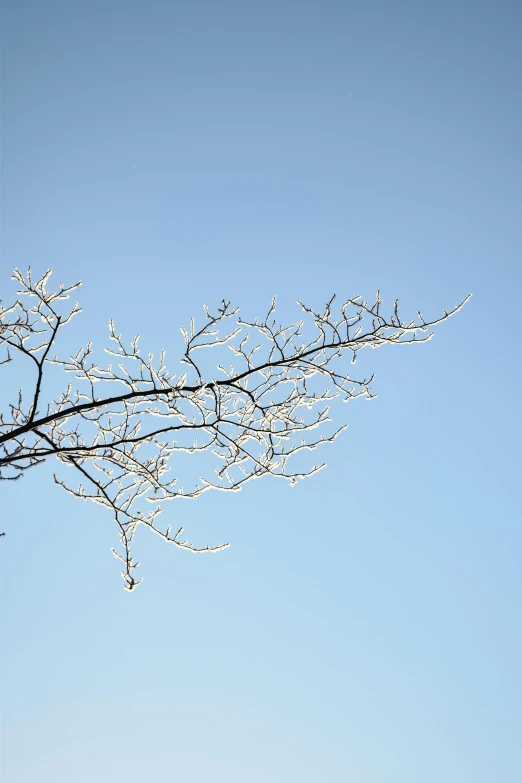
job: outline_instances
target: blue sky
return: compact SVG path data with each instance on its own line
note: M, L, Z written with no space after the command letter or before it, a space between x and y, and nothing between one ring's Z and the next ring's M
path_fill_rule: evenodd
M59 281L85 280L78 296L84 310L64 337L64 352L93 339L102 361L109 317L130 340L139 331L144 349L166 348L174 364L182 347L179 326L225 295L252 317L263 313L276 292L285 321L298 316L297 298L319 307L331 295L400 298L404 311L435 317L473 292L472 301L425 346L371 352L362 365L376 371L376 402L356 401L335 411L348 430L324 454L329 467L295 489L279 482L255 482L237 496L210 493L169 512L197 543L231 540L231 549L212 557L191 557L143 534L135 542L143 584L131 595L125 593L110 548L118 541L109 514L67 496L51 483L52 463L2 488L2 755L2 778L6 783L139 782L315 783L321 780L355 783L519 783L521 726L520 415L516 400L521 381L517 306L521 280L521 9L514 2L302 2L20 2L4 5L2 28L2 215L1 298L12 298L12 268L54 269Z

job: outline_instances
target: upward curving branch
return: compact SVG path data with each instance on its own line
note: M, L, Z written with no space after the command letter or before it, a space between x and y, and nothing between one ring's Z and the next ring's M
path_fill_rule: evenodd
M16 269L12 278L19 284L18 297L31 297L31 307L18 298L10 307L0 306L0 364L6 365L16 357L27 359L35 369L34 389L26 399L21 389L7 413L0 413L0 479L17 480L30 468L53 456L76 471L81 483L73 485L54 474L55 482L75 497L92 500L111 510L118 529L122 550L113 552L123 563L122 573L127 591L137 586L131 543L138 525L144 526L175 546L195 552L216 552L229 544L198 548L181 538L183 530L157 525L163 502L181 497L194 499L209 489L237 492L247 481L269 475L295 483L318 472L325 464L307 465L305 453L334 440L345 427L318 434L330 420L329 403L340 394L345 402L360 397L373 400L372 377L355 379L349 370L362 348L426 342L433 335L429 330L461 310L468 298L436 320L426 321L419 311L416 320L402 321L396 300L391 315L383 316L379 291L372 306L359 296L346 300L334 314L334 296L319 313L299 302L304 318L288 326L279 325L275 317L275 297L264 319L243 320L225 299L214 312L204 307L205 319L199 328L193 318L188 329L181 329L185 341L184 372L176 375L166 367L164 348L158 360L141 354L138 334L128 346L109 321L111 347L104 350L116 360L104 368L94 362L91 342L67 359L52 353L60 331L82 309L62 306L80 283L51 292L47 288L51 269L34 283L30 268L25 275ZM200 458L200 477L185 489L171 473L174 459L180 453ZM43 404L45 371L54 365L73 378L58 397ZM209 375L201 349L212 348L218 359ZM223 354L231 351L234 363L225 368Z

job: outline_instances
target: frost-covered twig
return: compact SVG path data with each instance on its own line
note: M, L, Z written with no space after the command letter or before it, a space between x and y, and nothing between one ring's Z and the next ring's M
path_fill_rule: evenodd
M113 553L121 560L126 589L131 590L139 583L134 577L135 564L130 548L137 526L148 528L175 546L195 552L216 552L229 545L197 547L181 538L182 526L173 535L171 524L162 529L157 522L165 501L181 498L195 499L208 490L237 491L248 481L265 476L288 480L292 485L324 468L324 462L312 465L302 459L319 446L335 441L344 426L319 434L330 421L330 402L340 394L345 402L360 397L373 400L372 378L353 378L350 369L362 348L426 342L433 335L429 330L460 310L469 297L436 320L426 321L418 311L418 320L402 321L396 300L391 316L382 316L379 291L372 306L359 296L346 300L334 314L334 296L320 313L299 302L305 318L286 327L277 323L275 297L264 319L243 320L225 299L214 312L205 306L203 324L181 329L185 340L184 370L179 376L166 367L164 348L158 358L140 353L139 334L127 345L110 320L111 363L104 367L94 362L91 342L67 359L52 353L61 328L81 311L77 304L65 310L62 304L81 283L48 292L49 271L34 283L30 268L25 276L16 269L13 277L19 284L19 296L33 299L30 308L20 298L9 308L0 307L0 364L10 363L15 356L27 358L35 368L34 388L27 402L21 390L7 413L0 413L0 479L16 480L28 469L53 456L80 475L79 486L55 475L55 482L77 498L93 501L111 510L119 532L122 549ZM45 371L51 365L59 368L72 378L60 396L43 404ZM187 466L199 456L203 462L201 475L184 489L172 472L176 455L186 455ZM199 356L204 347L219 354L210 378ZM226 369L223 353L233 356L233 363Z

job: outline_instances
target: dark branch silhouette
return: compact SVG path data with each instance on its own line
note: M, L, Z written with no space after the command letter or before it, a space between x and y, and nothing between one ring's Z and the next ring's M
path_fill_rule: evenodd
M274 299L264 319L243 320L225 299L214 313L206 306L204 324L198 329L193 318L188 329L181 328L185 341L184 372L178 376L166 369L164 348L156 363L152 354L142 356L137 335L127 348L111 321L109 325L112 347L106 350L117 362L104 368L93 362L91 343L66 360L52 353L59 332L80 310L77 304L68 308L62 304L81 283L52 292L47 290L51 269L34 283L29 269L25 276L16 269L12 278L20 285L18 295L32 298L30 308L19 299L8 308L0 304L0 364L8 364L15 356L27 358L35 368L35 384L27 402L21 389L7 413L0 413L0 479L15 480L51 455L78 473L81 482L76 488L55 474L54 481L77 498L93 500L112 511L123 549L113 552L123 563L122 574L128 591L139 584L130 547L137 526L145 526L175 546L195 552L217 552L229 544L198 548L180 537L184 528L157 527L162 502L182 497L194 499L209 489L237 491L249 480L269 475L295 483L319 471L325 463L307 466L301 457L321 444L334 441L344 427L317 436L316 430L329 422L329 402L341 394L345 402L360 397L373 400L372 377L355 380L348 371L362 348L427 342L433 334L429 330L460 310L467 300L431 322L417 312L417 320L401 321L397 300L389 317L382 316L379 291L372 306L359 296L346 300L334 314L332 297L321 314L299 302L305 318L288 326L277 325ZM203 475L185 491L171 471L176 454L201 456ZM43 404L44 373L53 365L74 377L58 398ZM231 350L235 363L226 368L218 361L209 375L200 354L202 348L211 348L220 355Z

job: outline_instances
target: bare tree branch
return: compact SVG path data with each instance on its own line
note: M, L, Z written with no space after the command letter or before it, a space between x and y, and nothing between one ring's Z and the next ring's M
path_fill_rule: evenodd
M94 362L91 342L68 359L50 354L62 328L81 311L77 304L67 309L62 304L81 283L48 292L49 270L34 283L29 268L26 276L16 269L12 278L19 284L18 296L33 299L30 308L19 298L7 309L0 305L0 365L10 363L15 355L28 358L36 373L34 389L27 403L21 390L8 412L0 413L0 479L17 480L29 469L52 455L79 475L81 484L73 486L55 474L54 481L73 496L94 501L110 510L118 527L122 550L113 554L121 561L126 590L132 590L141 581L134 578L135 563L130 548L137 527L141 524L177 547L195 552L216 552L229 544L199 548L181 538L182 526L173 535L171 524L161 529L157 521L165 501L181 498L195 499L208 490L238 491L247 481L269 475L295 483L320 471L325 464L305 465L306 453L335 440L345 427L328 431L330 402L340 395L345 402L360 397L375 399L370 387L374 377L354 379L348 370L363 348L426 342L433 335L429 330L458 312L470 297L435 320L401 320L397 300L389 317L382 316L379 291L372 306L359 296L346 300L334 314L334 296L320 313L298 301L305 317L287 327L277 323L275 297L264 319L243 320L225 299L214 313L204 306L205 319L199 329L192 318L189 329L181 328L186 345L181 361L187 369L178 376L165 367L165 348L158 359L140 352L138 334L128 346L109 321L111 347L105 351L116 360L104 367ZM202 460L202 475L185 490L171 474L173 461L179 452ZM60 396L42 405L46 368L54 366L73 377ZM213 367L220 377L209 377L201 358L201 349L212 349L219 359ZM234 363L225 369L223 357L226 352L232 353ZM315 433L326 425L326 434Z

